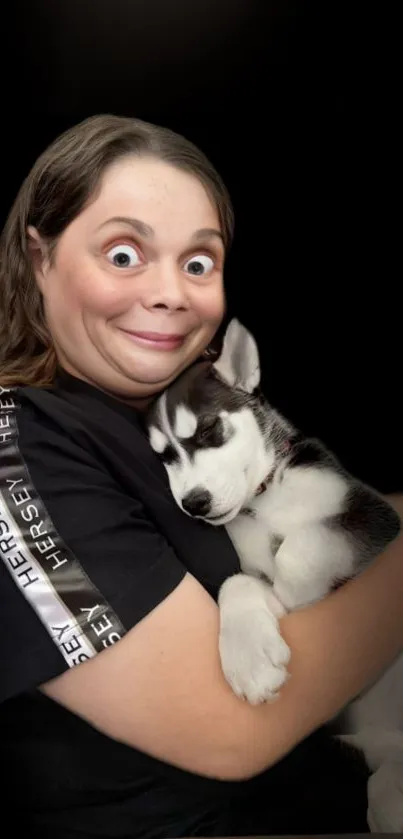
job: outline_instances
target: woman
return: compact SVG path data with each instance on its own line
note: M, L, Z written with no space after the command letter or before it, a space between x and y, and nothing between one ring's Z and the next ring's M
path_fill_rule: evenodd
M59 137L37 161L18 194L3 233L0 290L0 382L1 688L1 743L7 778L4 795L14 814L23 815L27 837L152 837L366 830L366 772L332 748L321 728L396 655L402 640L401 598L403 583L402 543L398 539L370 570L317 605L282 619L281 630L292 651L290 678L276 703L252 707L233 696L221 673L218 652L218 613L215 598L222 581L239 567L226 533L185 517L172 501L163 468L149 447L140 418L149 401L207 349L224 315L223 268L232 233L232 207L223 183L206 158L187 141L168 131L132 119L93 117Z

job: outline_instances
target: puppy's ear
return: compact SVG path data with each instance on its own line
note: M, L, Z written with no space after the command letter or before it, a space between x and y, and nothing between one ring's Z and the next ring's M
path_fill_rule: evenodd
M245 391L250 394L257 388L260 382L260 363L257 345L252 335L235 317L230 322L224 336L221 353L213 366L218 375L229 385Z

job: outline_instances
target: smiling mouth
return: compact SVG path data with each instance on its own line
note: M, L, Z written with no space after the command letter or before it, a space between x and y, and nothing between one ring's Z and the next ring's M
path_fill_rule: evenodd
M174 334L167 334L154 332L138 331L132 331L124 329L120 330L131 340L141 346L162 350L169 350L176 349L182 346L186 338L186 335Z

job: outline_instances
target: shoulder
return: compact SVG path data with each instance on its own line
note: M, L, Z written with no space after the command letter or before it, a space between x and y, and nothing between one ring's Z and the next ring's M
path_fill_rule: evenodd
M84 422L81 408L64 402L54 394L32 389L3 390L0 394L0 634L3 647L2 657L10 659L10 669L1 689L7 693L29 688L98 653L118 640L163 599L183 578L185 570L166 541L154 526L139 499L129 493L102 460L101 451L84 444L84 435L91 439L90 427Z
M0 393L3 425L0 449L0 639L5 645L3 656L15 661L2 691L13 691L43 682L114 643L165 599L189 571L214 598L226 576L239 569L238 557L226 533L190 519L176 505L169 490L165 472L131 410L80 386L76 394L27 388Z

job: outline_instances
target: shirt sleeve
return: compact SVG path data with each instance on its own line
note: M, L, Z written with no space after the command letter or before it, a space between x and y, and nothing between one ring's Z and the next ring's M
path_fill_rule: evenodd
M184 577L186 570L162 535L154 527L138 498L130 497L94 455L58 428L41 428L40 422L32 420L17 426L0 449L0 701L31 689L90 658L117 641L171 592Z

